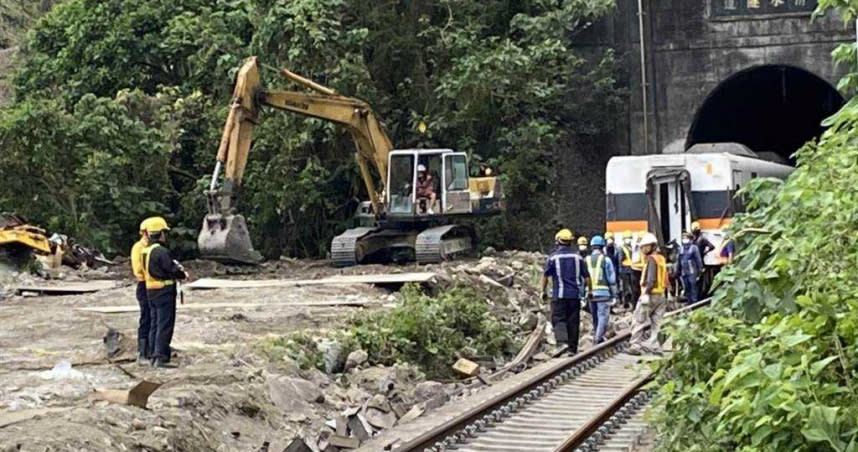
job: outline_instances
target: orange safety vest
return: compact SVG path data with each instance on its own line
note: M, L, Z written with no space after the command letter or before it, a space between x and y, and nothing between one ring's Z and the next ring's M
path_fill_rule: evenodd
M666 292L669 285L669 281L667 265L665 257L658 253L654 253L651 255L657 266L656 280L651 292L654 295L664 295ZM644 292L646 285L646 277L650 260L645 257L641 279L641 291Z

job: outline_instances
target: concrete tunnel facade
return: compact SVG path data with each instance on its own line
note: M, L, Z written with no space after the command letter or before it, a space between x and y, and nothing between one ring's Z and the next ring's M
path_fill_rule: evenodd
M559 168L584 180L579 184L559 187L560 201L558 221L590 235L604 228L604 166L610 156L683 152L696 142L739 141L756 151L772 152L786 160L805 142L822 132L818 122L841 106L842 99L833 87L847 71L832 61L831 52L838 44L855 42L854 25L846 24L834 13L811 20L811 15L817 4L816 0L763 1L760 9L752 9L748 0L643 0L643 34L638 22L638 1L618 1L616 9L610 16L598 21L577 39L583 50L597 56L605 48L615 49L627 75L621 82L628 91L627 110L617 120L617 128L609 142L583 152L569 152L560 157ZM641 70L641 34L643 38L647 96L643 96ZM649 127L644 133L644 116Z

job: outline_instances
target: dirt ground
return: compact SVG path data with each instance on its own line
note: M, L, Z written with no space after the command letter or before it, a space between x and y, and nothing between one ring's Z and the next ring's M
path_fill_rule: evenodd
M389 392L394 383L402 401L410 405L435 396L426 391L454 392L460 384L432 385L414 368L404 364L388 368L359 366L347 374L327 374L315 369L301 370L293 360L271 361L259 349L262 339L298 331L320 332L338 327L359 310L385 309L397 302L397 292L366 285L187 291L185 303L236 303L236 307L178 311L173 345L178 351L179 369L157 369L131 362L109 363L105 360L105 335L110 327L121 332L134 343L138 313L100 314L76 310L82 307L136 305L133 285L121 266L109 272L98 272L84 277L119 278L124 286L87 295L51 296L8 296L0 302L0 441L0 451L109 450L154 450L283 451L295 437L304 438L315 449L320 432L332 429L331 420L340 413ZM204 262L187 263L193 278L203 277L308 279L343 274L434 271L442 282L468 277L476 284L484 284L488 302L513 304L521 314L508 319L525 325L535 309L545 311L534 294L541 254L524 253L437 266L359 267L338 271L324 262L281 261L270 263L255 271ZM164 384L151 395L146 409L92 399L93 392L102 389L128 389L144 379ZM47 410L38 416L3 426L2 416L39 409ZM293 304L306 301L367 303L361 307L306 307ZM72 371L51 370L65 360L72 364Z

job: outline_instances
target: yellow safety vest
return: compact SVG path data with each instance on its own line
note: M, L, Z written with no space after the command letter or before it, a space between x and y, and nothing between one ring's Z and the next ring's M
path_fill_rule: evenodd
M144 267L145 271L144 272L146 288L152 290L161 289L167 286L173 285L175 282L172 280L160 280L150 275L149 268L151 251L161 245L158 243L154 243L143 250L143 255L145 264Z
M652 289L651 294L656 295L661 295L665 294L669 283L667 265L664 256L654 253L652 256L656 263L656 280ZM650 260L644 257L644 265L640 283L642 292L645 290L649 264Z
M604 255L599 255L595 263L595 267L593 264L593 256L591 255L586 259L586 263L590 276L593 286L593 290L606 289L604 290L610 289L609 286L602 284L598 284L602 282L602 272L604 260Z
M134 244L131 250L130 258L131 262L132 272L136 280L139 282L145 281L145 264L143 256L144 249L148 246L148 241L144 236Z
M632 265L632 254L631 250L628 246L624 245L621 247L622 253L622 265L626 267L631 267Z

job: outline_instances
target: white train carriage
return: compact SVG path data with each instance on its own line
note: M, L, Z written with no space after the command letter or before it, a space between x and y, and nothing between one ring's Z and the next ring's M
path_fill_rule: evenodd
M606 197L607 207L606 230L614 233L648 231L654 232L662 243L679 242L683 231L688 230L693 221L698 221L705 236L718 248L724 237L722 229L731 222L734 214L743 211L744 206L735 193L750 180L759 177L786 178L794 167L759 159L745 146L735 143L696 144L687 153L613 157L608 163L606 174ZM704 260L706 265L719 265L718 253L708 253Z

